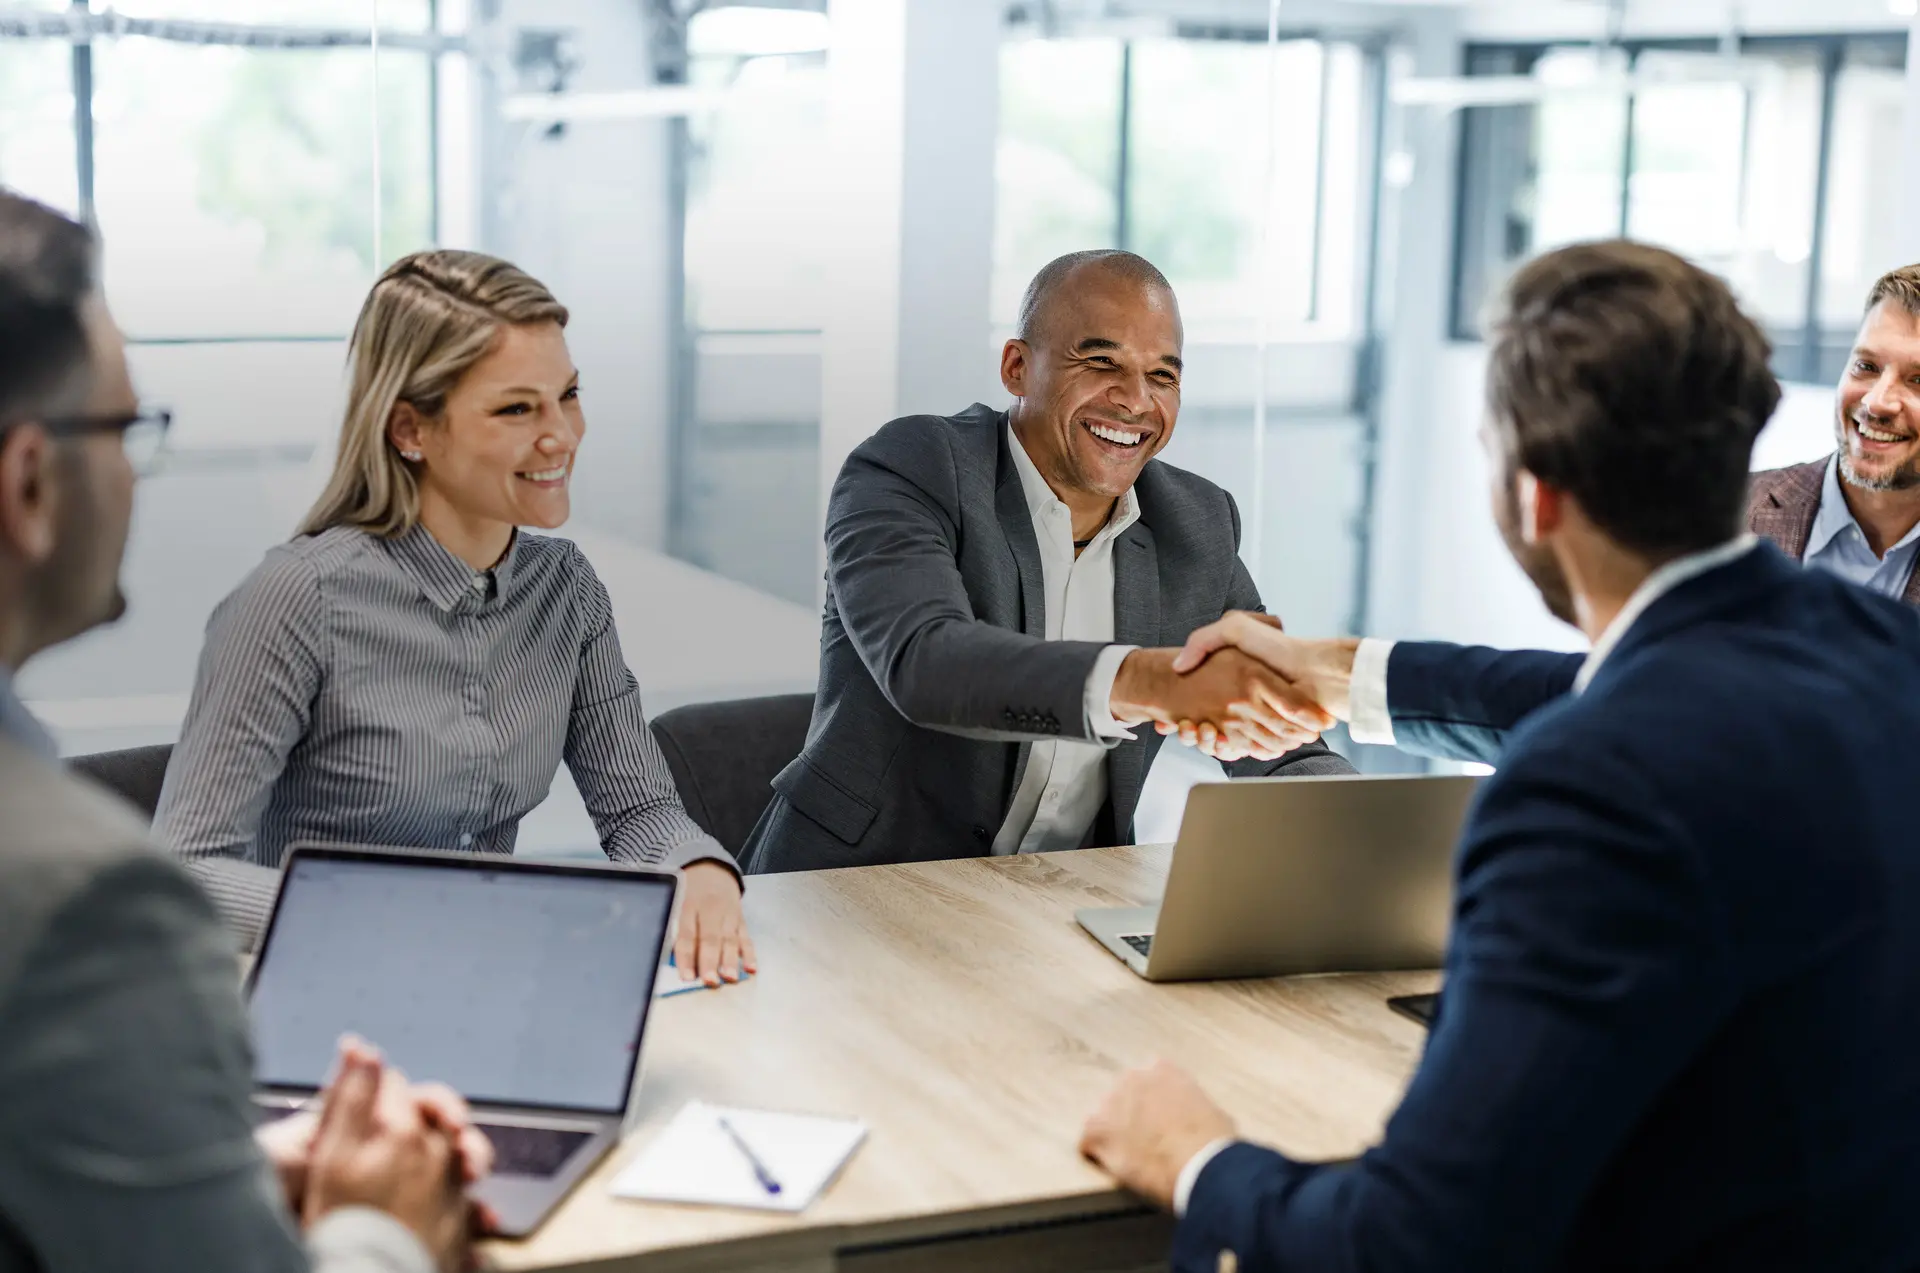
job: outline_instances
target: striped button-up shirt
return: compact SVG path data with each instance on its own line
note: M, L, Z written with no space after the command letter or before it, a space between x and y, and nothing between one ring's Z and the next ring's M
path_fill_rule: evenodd
M155 821L157 834L205 885L244 940L251 941L268 913L284 851L295 841L313 840L511 854L520 819L543 800L564 757L611 859L669 867L731 856L689 818L642 712L638 687L622 656L605 587L571 541L519 533L497 567L478 574L420 527L390 540L342 526L279 546L214 610L182 736L171 761Z

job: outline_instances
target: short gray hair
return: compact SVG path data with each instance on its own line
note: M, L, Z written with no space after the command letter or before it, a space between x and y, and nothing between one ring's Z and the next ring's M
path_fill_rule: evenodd
M1073 272L1083 265L1097 265L1126 281L1172 292L1171 286L1162 272L1144 257L1121 249L1092 249L1069 253L1052 260L1035 275L1025 292L1018 313L1016 336L1019 340L1031 342L1037 333L1041 319L1053 303L1062 285Z
M96 289L96 246L93 234L83 225L33 200L0 189L0 426L63 409L86 392L91 365L84 306Z

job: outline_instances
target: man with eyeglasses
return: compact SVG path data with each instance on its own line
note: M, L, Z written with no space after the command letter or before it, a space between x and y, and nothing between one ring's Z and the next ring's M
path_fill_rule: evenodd
M344 1042L340 1067L316 1117L301 1115L255 1134L251 1094L252 1064L234 950L210 902L168 856L150 850L142 824L122 802L60 771L50 738L12 692L11 675L35 654L116 617L126 608L118 583L137 471L156 459L168 420L137 405L120 335L95 287L93 236L60 214L0 190L0 1273L51 1270L229 1273L321 1269L331 1273L425 1273L462 1266L477 1219L464 1187L488 1168L489 1151L452 1092L414 1087L362 1043Z

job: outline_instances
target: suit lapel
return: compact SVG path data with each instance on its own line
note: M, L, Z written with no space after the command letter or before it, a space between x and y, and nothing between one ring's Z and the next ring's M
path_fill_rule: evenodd
M1776 471L1767 475L1765 488L1757 492L1750 510L1749 527L1752 532L1771 541L1794 560L1803 560L1817 514L1828 461L1823 460Z
M1032 638L1044 639L1046 635L1043 570L1035 531L1019 475L1007 450L1003 430L1000 448L999 479L996 489L996 513L1006 537L1019 582L1021 601L1021 631Z
M1118 644L1152 648L1163 644L1160 628L1160 585L1154 536L1144 522L1136 522L1114 543L1114 610L1115 638ZM1110 749L1108 756L1109 799L1113 806L1115 834L1128 837L1148 764L1160 739L1149 724L1135 727L1136 740Z
M998 480L995 492L996 515L1004 533L1016 574L1021 599L1020 630L1029 637L1044 639L1046 635L1044 575L1035 530L1017 469L1008 450L1003 416L998 427ZM1029 743L1017 744L1011 780L1003 794L1003 807L1019 789L1032 750Z

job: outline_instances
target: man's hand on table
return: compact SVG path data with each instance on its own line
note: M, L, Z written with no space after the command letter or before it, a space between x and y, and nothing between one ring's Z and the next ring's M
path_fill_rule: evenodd
M743 972L757 973L757 956L743 918L741 882L731 869L716 860L702 860L681 869L681 895L679 921L674 947L674 962L684 981L701 980L711 986L739 980Z
M1189 1075L1165 1060L1127 1072L1085 1125L1079 1151L1114 1176L1127 1189L1167 1210L1173 1209L1179 1176L1192 1158L1212 1143L1237 1135L1233 1121L1209 1099Z
M1231 653L1256 660L1276 678L1268 692L1277 706L1296 721L1318 720L1317 733L1351 716L1349 689L1357 641L1344 639L1306 640L1285 634L1276 616L1237 610L1192 634L1172 665L1175 672L1184 676L1200 675L1220 655ZM1184 716L1172 722L1155 722L1162 735L1178 735L1183 743L1195 747L1216 760L1277 759L1282 753L1234 729L1231 722L1205 716Z
M1164 733L1173 733L1184 722L1207 722L1237 749L1274 758L1314 740L1334 722L1320 707L1306 700L1278 673L1238 649L1220 649L1183 672L1176 664L1183 652L1157 649L1133 650L1122 663L1109 698L1113 717L1128 724L1151 721Z

